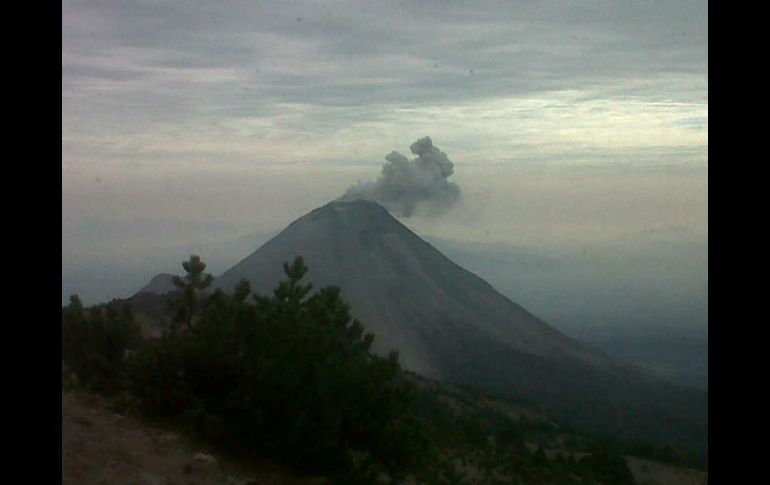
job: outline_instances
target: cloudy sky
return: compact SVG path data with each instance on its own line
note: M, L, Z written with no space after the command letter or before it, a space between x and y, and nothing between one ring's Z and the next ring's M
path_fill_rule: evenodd
M403 220L418 232L450 239L493 242L554 252L591 248L622 261L633 250L639 274L650 274L648 260L663 261L668 272L649 275L649 280L681 281L702 297L707 286L708 52L708 2L671 0L565 1L382 0L358 1L62 1L62 222L63 296L76 290L93 299L106 298L105 290L128 293L155 268L170 271L185 254L169 261L164 252L207 248L225 253L222 245L278 230L302 214L344 193L353 184L378 177L385 156L393 150L409 155L412 142L427 135L454 163L453 181L462 189L462 201L440 218L416 217ZM223 255L215 270L222 270L231 261ZM697 259L680 257L698 251ZM691 248L681 254L669 248ZM106 285L117 279L125 286Z

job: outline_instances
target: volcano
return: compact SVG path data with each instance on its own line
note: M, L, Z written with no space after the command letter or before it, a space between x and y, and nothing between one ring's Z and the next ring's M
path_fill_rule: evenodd
M251 282L253 292L267 296L285 277L282 264L302 255L309 270L303 280L318 289L329 286L340 287L344 299L351 305L351 312L375 338L372 351L383 356L395 349L404 368L429 378L470 387L529 404L563 422L591 432L692 450L703 458L707 456L708 393L668 383L637 368L609 357L599 350L563 334L495 290L480 277L460 267L392 216L383 206L367 200L334 201L303 216L215 280L213 286L229 293L243 278ZM138 308L151 306L147 303L164 297L147 291L132 298ZM163 293L162 277L157 285L149 285Z
M454 263L392 216L386 209L374 202L359 199L351 202L332 202L298 219L270 241L215 280L215 286L230 292L241 279L249 279L255 292L268 295L283 276L282 263L302 255L309 269L306 279L316 287L337 286L351 306L351 311L375 337L374 352L383 355L396 349L403 367L431 378L468 383L495 380L493 376L512 371L501 362L499 372L477 376L474 370L492 352L507 352L532 356L548 362L612 369L612 361L600 352L562 334L498 292L482 279Z

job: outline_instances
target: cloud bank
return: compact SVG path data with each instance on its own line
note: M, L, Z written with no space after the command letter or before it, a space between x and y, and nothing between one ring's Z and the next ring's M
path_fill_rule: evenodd
M509 159L585 161L594 155L629 160L703 161L707 155L707 131L675 124L688 119L708 117L708 0L685 0L621 2L530 0L424 1L370 0L363 9L348 2L320 2L316 0L204 2L200 0L132 1L64 0L62 6L62 158L69 164L99 166L104 159L122 163L307 161L348 162L378 157L381 143L396 143L429 125L434 138L452 141L443 147L467 163Z

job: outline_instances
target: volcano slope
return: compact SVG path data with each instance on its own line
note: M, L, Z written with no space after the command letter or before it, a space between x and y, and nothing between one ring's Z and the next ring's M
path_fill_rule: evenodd
M375 334L374 352L384 354L397 349L403 366L427 377L478 388L529 402L556 418L591 432L632 440L641 440L690 450L705 458L707 454L707 393L673 385L613 359L594 348L562 334L503 295L478 276L458 266L394 218L381 206L371 201L357 200L348 202L335 201L308 213L215 280L214 286L230 292L241 279L249 280L255 293L269 294L283 277L283 263L301 255L310 269L305 278L316 287L337 286L351 306L352 314L364 324L366 331Z

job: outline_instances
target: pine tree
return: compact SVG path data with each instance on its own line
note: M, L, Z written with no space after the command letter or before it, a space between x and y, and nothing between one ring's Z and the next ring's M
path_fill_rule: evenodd
M243 303L245 302L251 292L251 286L249 281L245 279L242 279L235 288L233 294L233 298L236 302Z
M188 261L181 263L187 274L184 278L178 276L174 276L173 280L174 285L181 290L181 298L176 302L177 308L177 313L175 317L175 323L185 323L188 329L192 329L192 322L193 318L198 311L200 296L201 291L209 287L213 281L213 276L204 272L206 265L197 255L191 255Z
M283 267L288 279L280 282L278 287L274 291L274 296L281 302L289 303L291 305L297 306L302 300L313 288L312 284L301 285L299 282L308 271L308 267L305 265L304 260L301 256L297 256L291 264L284 262Z
M308 267L305 265L304 260L301 256L297 256L291 264L284 262L283 267L286 275L288 279L280 282L273 292L274 296L274 301L277 305L274 308L279 312L280 318L290 322L297 321L302 310L303 301L311 291L313 287L311 283L301 285L300 281L308 271Z

